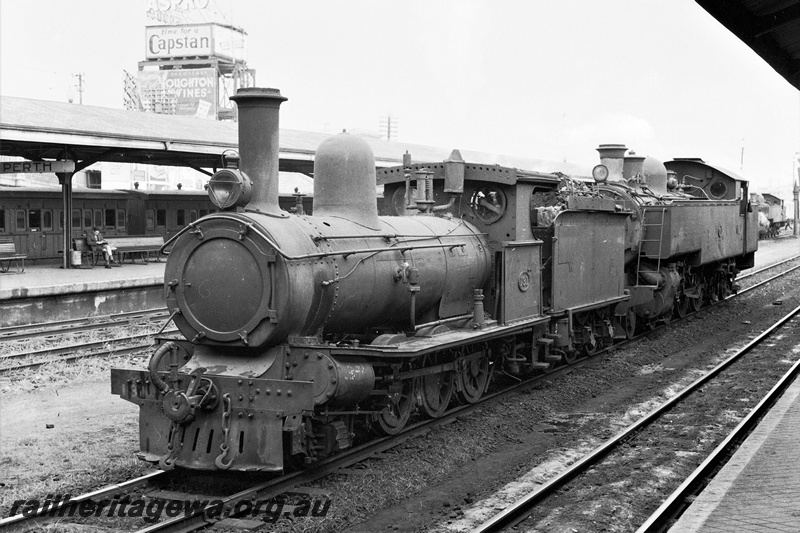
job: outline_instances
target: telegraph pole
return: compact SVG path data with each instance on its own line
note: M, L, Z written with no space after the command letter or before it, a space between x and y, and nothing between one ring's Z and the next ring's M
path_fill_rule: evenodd
M800 158L797 158L798 166L797 170L798 176L794 183L793 191L794 205L794 222L793 235L798 237L799 233L798 225L800 221Z
M390 142L397 139L398 133L398 119L390 114L385 117L381 117L379 123L380 133L385 136L386 140Z
M80 73L78 74L73 74L74 77L77 77L78 81L79 104L82 105L82 97L84 89L83 86L83 79L85 75L84 73Z

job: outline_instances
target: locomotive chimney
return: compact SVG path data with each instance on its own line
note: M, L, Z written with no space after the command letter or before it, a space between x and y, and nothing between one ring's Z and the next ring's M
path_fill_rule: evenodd
M601 163L607 167L609 172L608 181L624 181L623 172L623 166L624 162L623 157L627 150L624 144L602 144L597 149L601 159Z
M376 178L374 154L367 142L356 136L345 133L341 133L322 142L316 152L314 167L314 185L313 212L315 216L330 216L348 219L371 229L380 229L381 225L378 218L376 196Z
M288 216L279 209L279 106L288 98L281 96L279 89L265 88L242 88L231 98L238 106L238 123L239 151L241 159L241 170L250 177L253 183L253 197L248 205L249 209L256 210L273 216Z

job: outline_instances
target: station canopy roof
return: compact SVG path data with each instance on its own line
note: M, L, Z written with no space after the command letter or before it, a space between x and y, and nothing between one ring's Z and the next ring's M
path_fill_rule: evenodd
M800 91L800 0L696 0L697 3L760 56L777 72Z
M193 167L197 170L223 167L222 153L238 149L238 124L183 116L168 115L2 96L0 100L0 155L21 157L30 160L71 160L76 162L76 171L100 161ZM281 128L279 136L281 171L313 175L313 162L316 148L332 134L285 129ZM453 149L386 141L373 137L363 136L374 152L377 167L401 165L403 154L408 150L414 162L439 162L447 159ZM461 150L464 160L472 163L493 164L541 172L561 172L575 176L590 176L590 170L582 166L530 158ZM595 147L587 147L588 153Z

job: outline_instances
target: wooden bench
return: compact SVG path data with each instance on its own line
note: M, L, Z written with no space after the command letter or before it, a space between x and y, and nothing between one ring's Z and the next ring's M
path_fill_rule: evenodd
M17 252L13 239L7 238L2 238L0 241L0 272L7 273L9 270L12 264L15 264L17 273L23 273L25 268L24 261L27 255L21 254Z
M105 237L106 240L115 248L114 253L118 258L118 262L122 264L126 256L130 257L132 263L135 262L134 255L137 254L143 263L147 263L150 258L150 254L155 254L155 261L161 261L158 257L158 252L164 242L163 236L146 236L127 236ZM73 239L73 249L81 253L81 258L87 255L89 267L93 268L104 256L102 248L93 251L91 247L87 242L86 237L82 237Z
M160 261L158 254L159 249L164 245L164 241L163 236L127 236L109 237L105 239L116 249L115 253L119 255L120 259L120 264L124 262L126 256L130 257L132 264L134 261L134 254L138 254L143 263L148 263L152 253L156 261Z

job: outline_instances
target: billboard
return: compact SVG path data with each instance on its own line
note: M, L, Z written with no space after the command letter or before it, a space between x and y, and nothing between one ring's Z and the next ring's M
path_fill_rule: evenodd
M223 22L233 17L233 0L187 0L145 0L146 17L148 25L165 24L199 24L211 22Z
M202 68L198 69L186 69L139 71L137 78L139 97L144 110L162 114L189 115L201 118L216 119L217 109L217 77L216 70L212 68Z
M146 60L165 59L183 57L216 57L230 60L245 61L245 34L243 30L217 24L192 24L188 25L160 26L146 26Z

